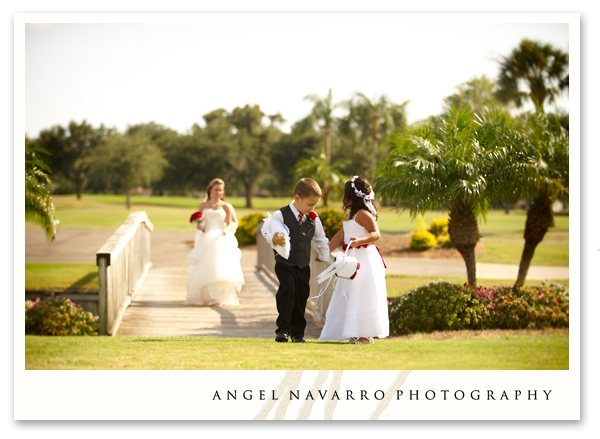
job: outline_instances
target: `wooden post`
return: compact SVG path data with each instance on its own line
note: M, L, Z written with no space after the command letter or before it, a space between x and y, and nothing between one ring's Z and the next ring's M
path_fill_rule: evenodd
M99 301L98 305L99 315L99 335L108 335L108 314L107 301L108 287L107 270L108 265L107 257L99 255L97 255L97 261L99 281L99 296L98 294Z

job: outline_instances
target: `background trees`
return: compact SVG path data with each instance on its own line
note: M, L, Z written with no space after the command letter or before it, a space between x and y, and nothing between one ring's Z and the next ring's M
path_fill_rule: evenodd
M243 107L236 107L227 117L234 130L231 140L231 148L228 152L228 164L231 169L233 178L243 185L246 198L246 207L252 208L252 195L258 181L265 171L270 163L270 156L274 146L281 136L277 125L284 121L280 114L272 115L267 117L260 109L258 105L252 106L247 105ZM268 124L264 123L265 118L269 120Z
M333 111L341 105L338 103L333 103L332 89L329 89L327 96L323 98L316 94L309 94L303 99L313 102L313 107L309 115L297 123L304 127L304 131L315 126L322 128L325 138L325 150L327 163L331 164L331 134L337 123L337 119L333 115Z
M407 121L405 108L408 103L408 100L401 104L396 104L390 101L386 95L382 95L378 98L370 99L366 97L363 93L357 92L352 100L346 102L345 105L349 110L349 114L345 119L341 128L346 133L353 130L361 141L371 146L371 172L374 172L378 161L379 143L381 137L385 138L399 128L405 125Z
M166 162L159 148L142 132L137 132L133 134L114 134L106 137L103 142L90 153L87 158L87 166L92 177L103 180L108 187L125 192L127 208L131 209L131 193L137 186L149 185L162 177Z
M69 192L74 191L80 200L88 180L88 173L89 167L87 157L100 143L104 136L111 134L114 130L108 129L101 125L99 128L95 129L84 120L79 124L74 121L70 122L67 129L57 126L41 132L39 138L34 141L35 145L49 152L48 163L61 192Z
M500 73L498 79L498 98L504 102L513 102L519 109L527 98L543 111L545 101L552 102L559 93L568 89L569 84L568 63L568 54L549 45L526 39L522 39L518 47L500 61Z

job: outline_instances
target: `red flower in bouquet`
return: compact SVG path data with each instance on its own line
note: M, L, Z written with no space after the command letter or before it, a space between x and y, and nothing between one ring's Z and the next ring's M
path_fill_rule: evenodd
M319 216L313 211L309 211L308 216L310 220L314 220Z
M190 223L196 222L194 223L199 224L203 222L204 218L203 219L204 216L202 212L196 212L190 216ZM204 232L204 229L201 230Z

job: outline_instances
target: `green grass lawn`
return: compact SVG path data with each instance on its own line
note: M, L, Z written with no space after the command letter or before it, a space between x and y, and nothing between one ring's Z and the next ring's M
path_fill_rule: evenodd
M356 346L345 342L321 342L309 339L307 344L277 343L269 339L170 337L58 337L26 336L26 369L151 370L193 369L212 370L440 370L567 370L569 366L569 335L567 330L549 330L545 331L463 331L452 333L421 334L377 340L373 345Z
M424 284L437 281L441 278L433 276L428 277L424 276L390 275L386 275L387 297L392 298L406 293L408 289L414 289ZM490 287L496 285L513 285L516 279L478 279L477 285L486 287ZM442 278L443 281L450 282L461 285L468 281L466 277L453 277L451 276ZM569 289L569 279L561 279L559 280L552 280L551 282L563 285ZM540 280L535 280L527 279L524 285L532 285L541 284Z
M80 201L73 195L54 195L52 198L56 208L56 216L61 222L61 227L70 228L113 228L120 226L130 212L125 208L125 195L100 195L84 194ZM151 196L132 196L132 211L143 210L147 212L150 219L159 230L176 228L189 229L188 218L203 200L198 198ZM527 213L522 210L513 210L507 215L504 211L493 210L488 213L485 221L480 221L479 225L481 234L498 233L523 233ZM390 207L382 207L379 212L378 226L382 232L406 232L416 230L417 220L412 220L408 211L403 211ZM274 211L289 203L293 197L269 198L257 197L253 198L253 209L245 208L245 199L241 197L226 197L227 201L233 205L239 218L252 211ZM556 226L549 230L569 232L569 216L555 216ZM428 212L423 217L428 225L432 219L446 216L448 212ZM332 201L331 206L341 208L341 201Z
M483 237L480 242L484 249L483 253L477 256L477 262L504 264L519 264L523 249L524 241L515 242L494 240L494 237ZM544 240L537 247L530 265L539 266L569 266L569 242L552 242Z
M98 290L98 267L94 264L53 263L25 263L25 290L63 289L72 288L83 289Z

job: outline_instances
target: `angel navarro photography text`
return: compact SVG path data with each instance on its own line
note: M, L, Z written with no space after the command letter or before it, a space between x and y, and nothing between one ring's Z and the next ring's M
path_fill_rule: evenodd
M474 389L468 390L396 390L391 399L406 401L431 400L483 400L516 401L523 400L536 401L540 400L545 401L550 400L552 390L532 390L528 389L522 390L515 389L507 390L487 390ZM283 399L296 400L353 400L357 401L374 400L383 400L387 394L382 390L371 391L363 390L350 390L329 392L328 390L304 391L298 390L288 390L280 394L273 390L228 390L220 391L216 389L211 400L242 400L250 401L255 399L262 400L270 399L275 400Z

